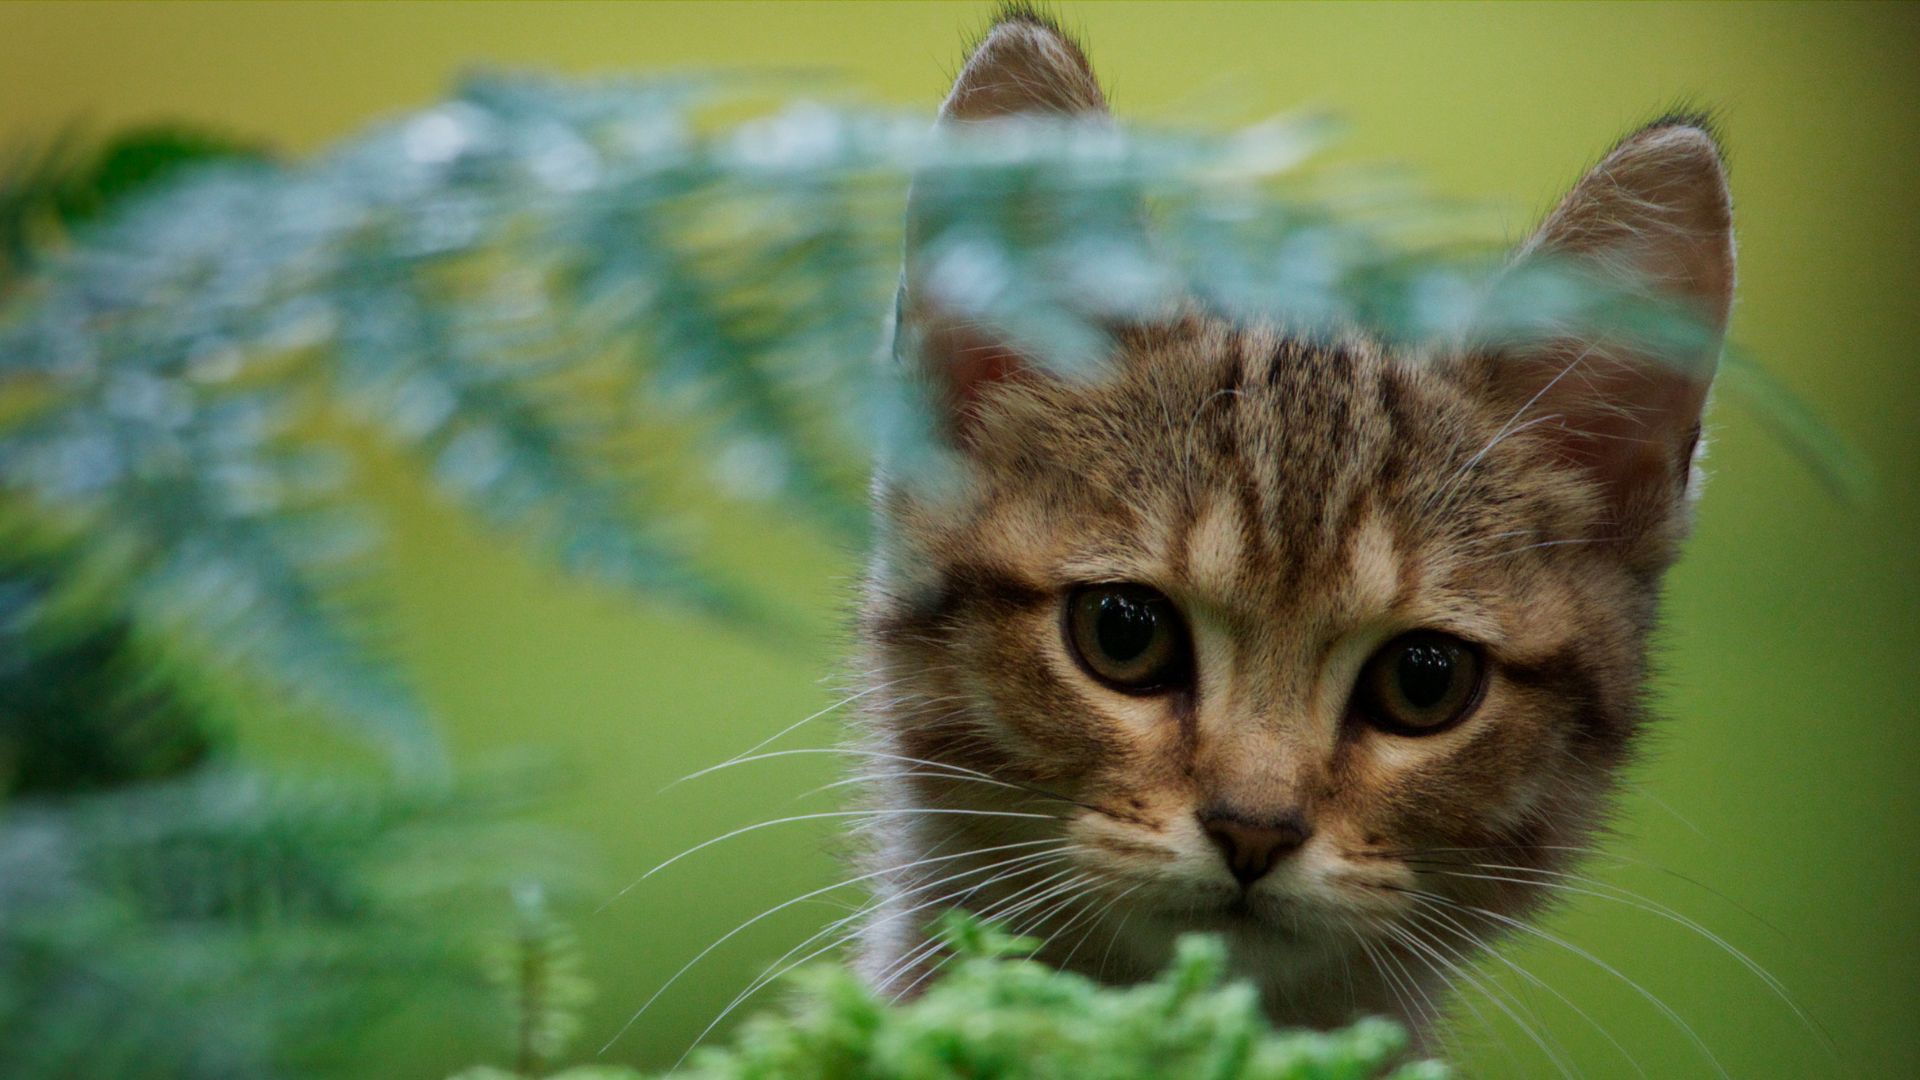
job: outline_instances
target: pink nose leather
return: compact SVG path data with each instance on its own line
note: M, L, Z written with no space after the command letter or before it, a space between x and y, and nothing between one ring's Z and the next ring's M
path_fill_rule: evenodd
M1309 833L1296 819L1267 823L1253 823L1235 818L1215 816L1201 821L1210 840L1219 848L1230 871L1243 886L1250 886L1266 875L1277 864L1305 843Z

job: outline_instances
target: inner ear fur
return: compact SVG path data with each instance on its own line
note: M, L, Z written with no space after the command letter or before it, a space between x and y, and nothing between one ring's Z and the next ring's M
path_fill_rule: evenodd
M1512 428L1525 423L1550 454L1586 469L1601 486L1612 532L1624 538L1682 519L1705 401L1718 359L1733 297L1735 264L1731 203L1721 152L1708 126L1698 117L1673 117L1649 125L1618 143L1560 202L1516 255L1515 266L1525 268L1549 259L1689 321L1696 333L1680 337L1684 344L1652 347L1629 336L1597 331L1505 350L1485 360L1483 375L1497 404L1512 411Z

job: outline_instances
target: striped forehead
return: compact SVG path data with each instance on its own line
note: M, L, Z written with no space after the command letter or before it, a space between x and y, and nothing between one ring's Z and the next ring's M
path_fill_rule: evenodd
M1037 580L1141 580L1259 620L1290 612L1321 612L1338 617L1377 612L1391 602L1408 570L1410 538L1421 533L1404 518L1406 481L1449 456L1444 447L1421 447L1425 426L1404 424L1409 375L1370 347L1309 346L1268 333L1204 326L1134 339L1116 381L1091 392L1040 391L1014 401L1003 427L985 444L984 522L967 557L993 552L1033 571Z
M1381 503L1382 456L1392 452L1372 404L1355 400L1363 360L1347 354L1304 353L1288 344L1244 337L1213 359L1211 389L1196 402L1192 388L1187 390L1188 420L1172 445L1132 447L1136 455L1167 454L1175 463L1157 511L1177 519L1161 533L1168 547L1163 556L1186 586L1228 600L1306 598L1351 581L1364 592L1343 606L1372 607L1392 597L1399 559L1395 536Z

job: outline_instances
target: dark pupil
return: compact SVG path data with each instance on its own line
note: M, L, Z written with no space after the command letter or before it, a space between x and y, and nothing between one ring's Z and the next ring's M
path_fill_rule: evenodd
M1152 607L1136 598L1122 594L1109 594L1101 599L1096 620L1096 636L1100 650L1113 661L1124 662L1132 660L1143 654L1153 644L1157 626L1157 616Z
M1454 659L1449 650L1437 644L1421 643L1407 646L1401 654L1397 667L1397 677L1400 692L1408 704L1416 708L1429 708L1443 701L1452 685L1454 672Z

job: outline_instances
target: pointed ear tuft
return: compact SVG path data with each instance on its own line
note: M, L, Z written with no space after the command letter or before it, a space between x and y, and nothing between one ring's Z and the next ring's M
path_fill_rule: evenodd
M1721 152L1712 131L1700 116L1676 115L1659 119L1621 141L1554 209L1520 254L1522 258L1542 252L1587 261L1597 269L1650 287L1664 298L1681 303L1711 331L1723 331L1730 311L1734 282L1732 208Z
M1015 3L1002 6L985 36L974 46L941 110L942 120L970 122L1028 113L1047 113L1067 116L1107 113L1106 99L1079 44L1050 18L1031 5Z
M1517 263L1549 259L1569 263L1628 290L1678 308L1701 332L1663 354L1604 333L1518 349L1521 354L1494 357L1485 373L1499 403L1514 411L1515 423L1533 422L1555 456L1586 468L1599 483L1608 508L1609 532L1624 540L1652 534L1673 541L1682 531L1703 408L1732 304L1735 270L1731 202L1720 150L1708 127L1696 117L1666 117L1626 137L1572 189L1520 251Z

